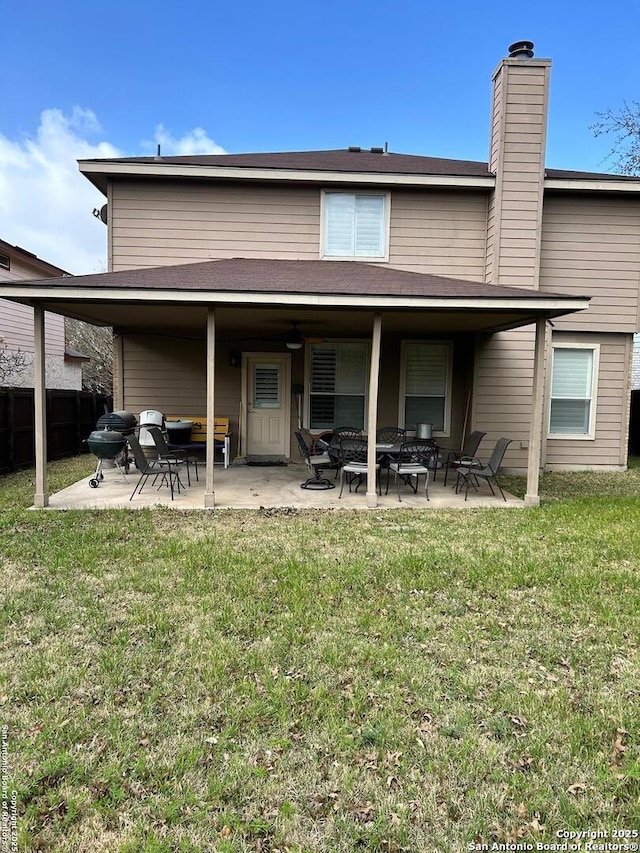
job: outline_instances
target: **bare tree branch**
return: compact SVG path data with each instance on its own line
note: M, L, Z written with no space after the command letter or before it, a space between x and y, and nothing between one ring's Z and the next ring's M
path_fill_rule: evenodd
M67 345L89 356L91 361L82 365L83 390L106 395L112 395L113 377L113 333L111 328L95 326L75 319L67 318L65 322L65 332Z
M591 129L596 137L611 134L614 138L613 147L607 159L614 159L614 164L621 174L630 175L640 175L640 102L634 101L629 102L623 101L622 107L618 110L607 110L597 114L599 120L592 125Z
M19 349L13 350L8 348L1 336L0 339L0 387L10 387L18 381L28 367L28 360L25 354Z

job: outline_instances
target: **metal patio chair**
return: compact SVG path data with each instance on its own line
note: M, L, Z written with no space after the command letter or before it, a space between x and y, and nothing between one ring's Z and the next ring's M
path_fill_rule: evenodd
M449 469L455 466L455 468L462 458L473 458L475 457L482 438L486 435L486 432L480 431L473 431L467 437L461 451L452 450L448 452L444 463L445 473L444 484L446 487ZM434 482L437 476L434 471Z
M300 431L296 431L295 435L297 440L300 452L307 464L309 472L313 475L300 485L301 489L320 490L332 489L336 486L321 474L323 470L333 467L334 463L328 453L316 454L312 453L311 446Z
M149 477L154 477L154 484L159 476L161 480L160 488L164 484L169 486L172 501L174 497L174 484L176 485L179 494L181 485L179 474L179 470L183 463L167 460L148 460L137 438L133 435L128 435L126 439L132 451L136 467L140 473L140 477L130 497L131 501L136 493L140 494Z
M353 480L357 477L358 481L356 491L368 475L368 466L367 461L368 447L366 441L356 438L345 438L340 443L340 481L341 485L339 497L342 498L345 482L348 482L350 493ZM375 466L376 484L380 495L381 489L379 480L380 464L378 461Z
M398 427L389 426L376 429L376 444L401 445L406 439L406 430ZM386 493L388 493L389 479L389 467L393 457L391 454L382 452L377 456L381 466L381 472L387 470L387 482Z
M425 498L429 500L428 488L430 467L433 463L434 454L437 454L437 446L433 440L426 439L406 441L402 444L397 458L390 461L389 470L394 472L398 499L401 503L400 484L401 479L412 488L415 495L418 490L420 477L424 475ZM415 486L411 483L415 477Z
M199 481L198 470L198 458L193 455L189 455L186 450L177 448L171 449L168 445L161 429L156 426L147 426L146 428L154 443L158 454L158 460L165 461L172 461L175 463L183 463L186 465L188 485L191 486L190 475L190 469L193 464L197 481Z
M512 440L501 436L496 443L490 458L486 464L475 458L461 458L457 471L456 492L457 494L464 484L465 490L465 501L467 501L469 485L477 489L480 479L486 480L494 496L495 492L491 480L495 482L504 501L507 501L497 475L498 471L502 462L507 448Z

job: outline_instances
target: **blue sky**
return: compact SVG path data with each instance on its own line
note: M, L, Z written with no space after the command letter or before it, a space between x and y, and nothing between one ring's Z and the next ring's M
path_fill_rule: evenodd
M391 151L478 160L487 159L491 74L513 40L534 40L536 56L553 59L547 161L549 167L610 171L614 165L606 160L613 140L594 137L590 128L598 112L640 97L640 72L631 41L640 26L640 4L621 0L607 7L593 2L554 1L435 4L427 2L353 2L291 3L146 2L113 0L109 3L4 0L0 5L3 45L0 60L0 236L74 272L90 272L104 267L104 229L90 214L104 199L74 170L77 157L149 154L160 140L163 153L274 151L388 145Z

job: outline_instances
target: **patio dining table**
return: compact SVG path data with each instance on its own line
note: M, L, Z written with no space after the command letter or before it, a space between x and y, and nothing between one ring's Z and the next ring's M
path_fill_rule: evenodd
M386 490L388 493L389 481L390 463L399 459L403 442L388 443L386 442L376 442L376 453L377 461L380 466L381 470L387 469L387 479ZM340 441L332 441L328 444L327 451L331 458L335 463L339 463L340 457ZM439 455L439 449L436 443L430 439L428 441L433 447L434 470L437 470ZM364 434L361 439L366 444L367 438ZM414 439L406 439L410 442ZM421 442L419 438L415 440Z
M401 451L402 443L390 443L376 442L376 454L380 457L388 457L392 459L397 459ZM338 459L340 450L340 442L331 441L328 446L328 454L334 458ZM433 454L437 457L439 449L436 443L429 440L433 447ZM368 441L365 435L361 440L365 443ZM407 441L412 441L412 439L407 439ZM417 438L416 441L422 441Z

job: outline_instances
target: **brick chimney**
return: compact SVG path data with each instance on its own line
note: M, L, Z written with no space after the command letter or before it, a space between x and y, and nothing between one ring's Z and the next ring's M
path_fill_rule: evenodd
M495 190L489 204L486 267L486 282L538 289L539 281L540 251L549 82L551 61L547 59L533 59L533 42L521 41L509 46L509 57L502 60L493 76L493 94L489 162L489 167L496 177Z

